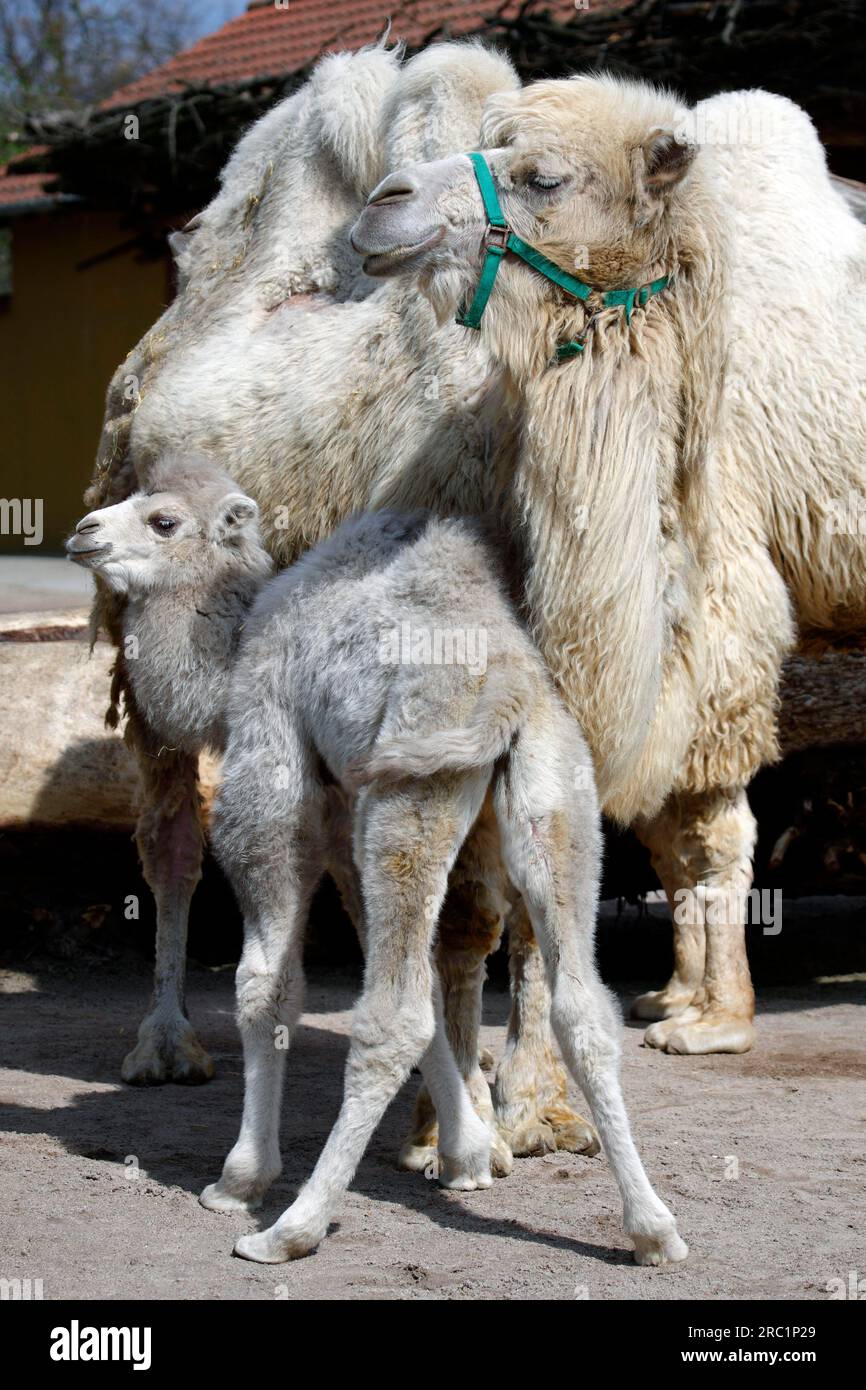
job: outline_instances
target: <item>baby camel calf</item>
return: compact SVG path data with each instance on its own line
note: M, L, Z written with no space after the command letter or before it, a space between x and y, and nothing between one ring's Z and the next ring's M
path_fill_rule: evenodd
M587 746L554 690L546 668L508 605L480 526L469 521L380 513L356 518L262 589L246 620L228 691L223 779L214 810L213 845L244 910L244 948L237 975L238 1019L244 1047L245 1093L241 1131L218 1180L201 1194L204 1206L221 1211L253 1210L280 1171L279 1119L285 1047L302 1005L302 941L308 908L327 856L329 793L335 783L354 792L353 843L364 903L366 965L363 992L354 1014L342 1109L310 1179L272 1228L239 1238L234 1251L245 1258L274 1264L307 1253L322 1240L378 1122L413 1066L419 1063L439 1116L440 1180L461 1190L491 1185L491 1130L476 1113L447 1041L432 950L450 869L488 794L492 797L509 875L525 899L550 978L554 1029L568 1065L586 1095L623 1198L624 1222L640 1264L683 1259L687 1253L671 1214L651 1188L632 1140L618 1081L618 1013L595 968L593 941L600 858L599 819ZM192 560L190 537L139 547L135 564L152 604ZM124 572L124 539L113 535L111 515L126 507L145 527L147 510L134 499L99 513L114 575ZM254 524L254 512L234 501L235 525Z

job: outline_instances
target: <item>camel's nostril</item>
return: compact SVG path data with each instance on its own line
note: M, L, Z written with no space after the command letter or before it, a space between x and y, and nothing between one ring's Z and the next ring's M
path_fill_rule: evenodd
M82 534L97 530L101 525L100 521L94 518L84 518L76 527L76 534Z
M371 196L368 200L368 206L381 206L386 204L410 200L414 195L415 190L406 188L394 189Z
M389 176L378 185L369 196L367 206L380 206L384 204L411 200L416 194L417 190L412 181L403 174Z

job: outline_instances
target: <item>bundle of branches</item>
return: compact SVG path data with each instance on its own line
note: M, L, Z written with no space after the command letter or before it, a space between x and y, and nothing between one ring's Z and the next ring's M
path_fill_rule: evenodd
M782 886L789 896L842 893L858 895L866 894L866 747L860 743L844 747L806 750L785 760L779 767L763 771L749 789L750 802L761 827L755 863L757 881L766 886Z
M792 98L811 114L831 151L834 172L862 179L866 106L862 76L866 62L866 32L862 0L706 0L638 0L617 9L590 7L566 24L557 23L544 8L543 0L525 0L516 17L498 16L484 25L483 32L505 45L524 78L565 76L579 69L604 68L626 76L641 77L672 88L694 102L717 91L761 87Z
M576 7L574 17L564 24L554 19L545 0L523 0L516 12L513 2L501 4L476 32L510 53L524 79L602 68L663 83L694 100L718 90L759 85L792 97L809 110L830 149L835 172L862 178L864 107L861 76L866 65L861 0L707 0L635 0L625 5ZM45 148L41 154L16 162L20 171L47 171L57 176L56 191L82 196L92 203L125 211L140 228L204 205L214 193L218 171L246 126L304 81L309 67L292 74L258 78L241 84L192 86L143 101L132 110L94 111L30 120L27 135ZM444 24L428 34L420 46L451 35ZM399 13L411 16L413 4L408 0Z
M51 191L80 196L93 205L118 209L140 228L150 225L160 229L163 220L204 206L214 194L218 175L242 132L273 105L296 89L305 79L308 68L293 74L259 78L242 84L188 85L182 90L146 99L132 108L52 114L28 119L27 134L45 148L36 155L16 161L16 170L49 172L57 176Z

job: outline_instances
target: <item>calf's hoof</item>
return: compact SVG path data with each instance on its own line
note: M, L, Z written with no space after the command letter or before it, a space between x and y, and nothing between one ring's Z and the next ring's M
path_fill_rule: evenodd
M237 1257L264 1264L279 1264L310 1254L324 1237L325 1231L303 1219L287 1220L288 1212L278 1222L264 1231L242 1236L236 1241L233 1252Z
M436 1141L432 1143L417 1142L413 1136L404 1143L398 1155L398 1167L404 1171L422 1173L429 1178L437 1178L445 1161L440 1158ZM509 1176L513 1168L513 1155L507 1142L494 1126L490 1127L490 1170L494 1178L503 1178Z
M458 1157L440 1156L440 1165L439 1182L445 1189L457 1191L470 1191L491 1188L494 1179L491 1173L490 1154L488 1150L475 1154L463 1155Z
M250 1261L266 1264L279 1264L309 1252L307 1248L294 1251L285 1248L282 1242L276 1242L271 1239L269 1231L241 1236L235 1243L233 1251L234 1255Z
M249 1214L261 1208L269 1183L259 1191L252 1191L246 1196L234 1193L224 1188L217 1182L206 1187L199 1196L199 1203L206 1209L222 1213L237 1214Z
M635 1246L634 1255L635 1262L642 1266L658 1266L668 1263L677 1263L686 1259L689 1252L688 1247L675 1229L662 1235L652 1236L631 1236Z
M122 1079L130 1085L157 1085L173 1082L177 1084L198 1085L210 1080L214 1073L213 1062L199 1042L191 1025L184 1019L181 1024L168 1027L150 1026L146 1019L139 1032L139 1041L123 1061L121 1072Z

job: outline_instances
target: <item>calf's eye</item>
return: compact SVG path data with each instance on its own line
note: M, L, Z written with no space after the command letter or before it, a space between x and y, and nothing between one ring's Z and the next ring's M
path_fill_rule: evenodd
M149 524L159 535L168 536L177 528L178 521L174 518L159 515L150 518Z

